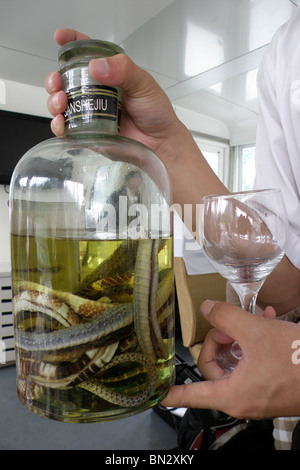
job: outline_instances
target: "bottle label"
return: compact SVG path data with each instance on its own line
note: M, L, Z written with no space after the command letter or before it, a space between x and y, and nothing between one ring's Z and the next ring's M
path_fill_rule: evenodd
M64 116L66 125L79 120L103 119L118 122L118 116L120 115L118 99L118 91L114 88L101 85L88 85L84 86L73 88L67 93L68 103Z

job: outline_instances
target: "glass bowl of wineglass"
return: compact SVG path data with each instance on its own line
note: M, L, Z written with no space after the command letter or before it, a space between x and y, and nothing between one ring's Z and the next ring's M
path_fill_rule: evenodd
M259 190L202 197L203 211L202 236L203 250L205 255L213 266L222 276L228 280L238 295L242 308L255 314L256 300L259 290L266 278L278 264L284 255L284 250L287 234L287 221L286 210L280 189L265 189ZM242 356L242 352L238 344L235 342L230 345L222 345L216 355L216 362L224 370L231 373Z

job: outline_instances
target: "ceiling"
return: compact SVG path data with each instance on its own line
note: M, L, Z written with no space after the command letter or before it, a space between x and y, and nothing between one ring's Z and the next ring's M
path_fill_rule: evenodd
M58 48L53 39L53 32L60 27L71 27L96 38L114 42L122 46L136 63L150 72L165 91L175 106L179 106L221 120L226 124L230 134L255 125L257 113L257 98L255 84L256 72L266 48L276 30L291 17L296 7L288 0L83 0L0 0L0 78L42 87L47 73L57 68L57 54Z

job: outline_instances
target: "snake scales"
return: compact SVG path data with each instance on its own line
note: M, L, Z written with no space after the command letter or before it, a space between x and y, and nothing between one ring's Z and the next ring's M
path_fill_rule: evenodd
M63 389L77 386L85 389L112 403L125 407L135 407L146 402L154 392L157 376L155 363L159 359L168 360L168 351L161 332L161 325L172 309L173 276L171 270L159 283L158 256L161 240L146 239L132 242L131 258L124 263L125 244L121 244L111 258L122 263L122 271L118 270L118 276L126 278L129 270L134 268L133 302L113 305L88 298L88 289L101 279L101 265L89 276L85 280L78 295L56 291L41 285L26 281L18 280L14 283L13 309L16 318L26 311L42 313L60 325L60 329L52 329L48 332L34 333L27 328L26 322L20 322L15 332L15 343L20 352L20 368L19 393L24 401L35 398L42 394L46 387ZM147 374L147 385L140 391L131 395L115 391L104 384L103 376L107 370L125 363L135 363L137 374ZM106 269L106 275L112 279L116 266L112 259L110 263L110 271ZM97 294L97 288L90 295L95 298ZM131 350L133 342L138 346Z

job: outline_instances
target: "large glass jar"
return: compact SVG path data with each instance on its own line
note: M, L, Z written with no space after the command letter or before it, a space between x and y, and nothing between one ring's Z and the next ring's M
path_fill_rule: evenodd
M10 203L13 295L18 394L22 403L40 415L67 422L95 422L128 416L147 409L164 397L174 381L174 310L172 234L169 213L171 194L167 172L160 159L142 144L118 136L121 97L119 89L102 86L88 74L88 64L91 58L112 55L122 52L121 48L107 42L87 40L69 43L59 50L60 71L69 102L65 115L67 136L45 141L28 151L17 165L11 182Z

